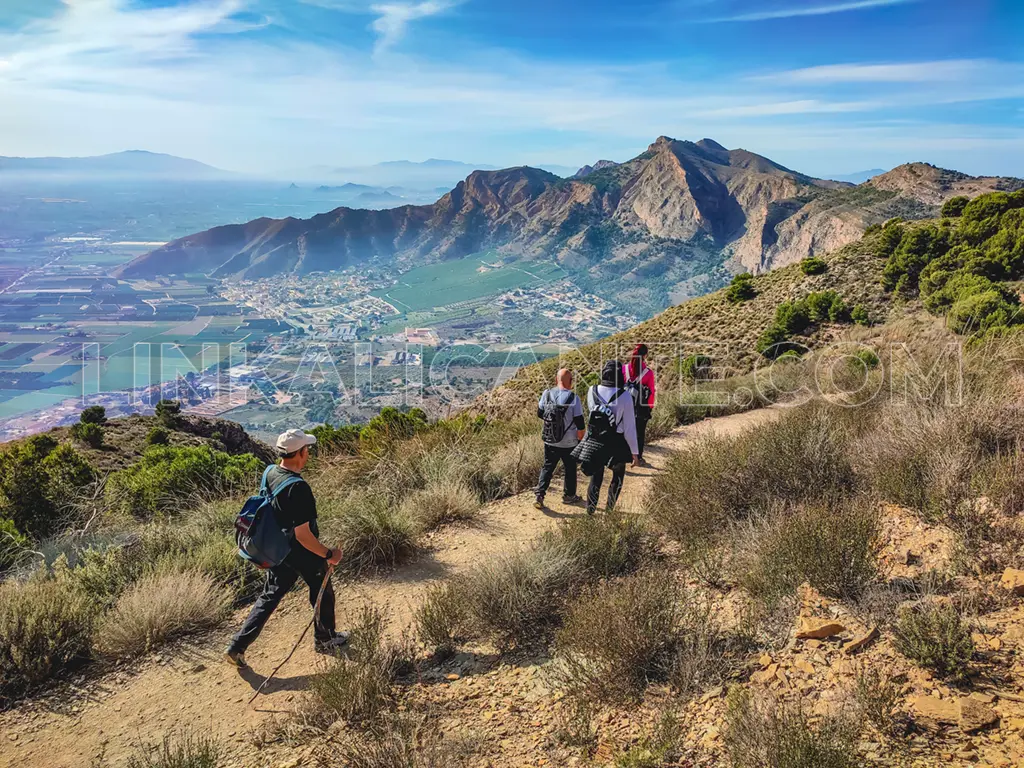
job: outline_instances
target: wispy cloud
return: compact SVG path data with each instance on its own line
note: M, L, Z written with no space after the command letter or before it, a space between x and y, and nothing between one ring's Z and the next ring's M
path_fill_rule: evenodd
M372 6L372 10L380 16L373 22L372 27L379 35L376 47L378 51L386 50L402 39L411 22L439 14L452 8L457 2L442 0L426 0L416 3L385 3Z
M377 53L388 50L405 37L411 24L418 20L441 14L461 4L467 0L430 0L382 2L378 0L299 0L303 3L351 14L370 15L376 17L370 26L377 35L375 49Z
M1008 65L986 59L957 59L936 61L876 64L862 63L825 65L756 76L751 79L797 84L878 83L953 83L977 80L988 73L999 79L1012 74L1006 70ZM1022 67L1010 65L1020 76Z
M766 10L707 19L705 23L744 22L752 22L808 16L819 16L916 2L919 0L851 0L847 2L842 2L823 5L807 5L800 7L792 7Z
M247 170L435 156L471 157L495 163L592 161L603 154L623 159L661 133L686 137L711 136L731 146L745 146L810 172L800 153L843 154L857 147L883 148L895 162L922 157L916 149L955 147L980 154L990 147L1008 157L1024 143L1024 130L1015 127L1002 136L967 127L945 131L893 125L892 119L937 111L939 103L1024 98L1021 64L981 60L833 64L768 74L722 73L713 76L657 61L602 66L589 61L544 58L490 47L430 58L405 54L397 43L417 20L447 11L446 0L349 0L346 12L366 15L349 26L366 41L392 47L385 56L371 56L363 45L338 45L273 28L246 35L257 0L179 0L178 5L144 8L134 0L74 0L53 16L13 32L0 33L0 98L0 139L8 154L92 154L134 147L194 156L220 166ZM75 131L66 130L72 114Z

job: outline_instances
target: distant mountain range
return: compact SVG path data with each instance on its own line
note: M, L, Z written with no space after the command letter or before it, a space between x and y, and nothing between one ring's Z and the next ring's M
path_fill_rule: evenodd
M235 174L192 160L169 155L137 150L132 150L111 154L88 157L42 157L36 158L0 157L0 180L29 178L106 179L221 179L236 178Z
M404 160L388 161L366 166L338 166L320 165L294 171L281 171L273 174L280 177L309 182L315 182L329 185L347 183L353 183L382 188L397 187L421 191L429 189L442 188L445 192L476 170L497 170L496 166L439 159L429 159L422 162ZM575 171L570 167L552 165L544 168L560 176L569 176Z
M860 186L807 176L744 149L727 149L713 140L679 141L662 136L637 158L568 179L531 167L474 171L433 204L373 211L342 207L309 219L261 219L244 224L219 227L176 240L121 267L120 275L133 278L197 272L238 279L329 270L376 259L410 263L457 258L493 248L514 259L553 258L586 284L626 298L636 306L651 310L685 294L689 283L718 269L764 271L857 240L867 226L899 214L908 218L932 216L949 196L1024 186L1020 179L976 178L922 164L903 165Z
M859 184L867 181L874 177L883 174L886 170L877 168L843 175L835 175L828 177L832 180Z

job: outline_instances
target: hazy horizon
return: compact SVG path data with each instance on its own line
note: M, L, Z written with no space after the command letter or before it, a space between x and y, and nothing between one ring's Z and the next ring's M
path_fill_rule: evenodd
M639 0L626 7L612 0L504 3L491 0L10 0L0 12L0 101L12 107L0 114L0 156L87 156L137 149L194 159L218 168L257 175L318 166L360 166L400 159L440 158L505 167L525 164L574 166L633 157L661 134L694 141L707 136L731 148L742 147L809 174L827 176L921 161L978 175L1024 174L1024 57L1019 44L1024 8L1001 2L966 5L943 0Z

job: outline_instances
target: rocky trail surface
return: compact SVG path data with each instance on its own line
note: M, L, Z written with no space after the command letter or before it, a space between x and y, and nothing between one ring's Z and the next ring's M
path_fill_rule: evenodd
M221 656L230 628L240 623L249 608L236 610L228 626L214 635L167 648L131 666L61 685L45 695L0 715L0 768L87 768L103 757L111 767L119 765L141 745L158 742L164 734L188 730L213 736L226 746L228 766L277 766L282 762L279 750L261 748L253 737L261 728L298 710L309 680L324 662L312 652L312 642L304 644L251 708L247 702L264 677L285 657L310 617L305 591L295 591L286 598L247 657L252 669L241 673L223 662ZM584 514L582 507L562 506L558 478L547 496L549 509L536 511L529 491L485 506L474 526L448 528L432 535L420 557L376 578L336 582L339 627L352 622L365 604L381 606L388 612L391 631L398 634L411 628L413 613L429 585L466 569L493 555L509 552L526 545L567 517ZM774 417L774 411L764 410L720 418L681 428L648 449L650 468L629 469L620 502L627 511L638 511L645 489L675 450L706 433L733 434Z

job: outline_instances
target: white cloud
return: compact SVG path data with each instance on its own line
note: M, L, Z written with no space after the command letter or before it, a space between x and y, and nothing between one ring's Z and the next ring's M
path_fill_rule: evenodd
M819 84L858 83L955 83L984 78L988 75L1000 77L1006 75L1021 75L1024 68L1019 65L1007 65L985 59L960 59L954 60L884 64L871 64L861 63L828 65L806 68L759 76L752 79L791 83Z
M453 157L497 164L545 161L582 164L612 151L621 158L664 133L681 137L711 136L733 147L758 142L753 151L830 151L845 158L848 148L874 146L912 150L925 132L918 125L859 131L881 116L907 114L907 109L951 102L1024 97L1024 78L991 78L992 68L1018 66L990 61L976 71L962 61L905 64L844 64L758 76L693 77L659 63L615 67L524 59L509 51L460 51L466 61L412 59L391 48L389 55L373 57L354 49L296 41L293 37L229 34L246 29L238 19L246 0L217 0L146 10L127 0L76 0L52 18L0 38L0 102L0 139L6 154L96 154L133 147L194 157L222 167L253 171L327 163L344 165L400 158ZM1005 152L1020 145L1020 130L1008 137L967 132L936 134L921 146L955 146L978 152L993 146ZM421 12L389 11L394 21L373 31L396 41ZM967 74L924 88L911 78L944 65ZM805 170L793 155L775 158ZM865 89L842 85L864 81Z
M371 10L379 15L371 26L378 35L377 51L385 50L391 47L405 35L407 28L411 22L439 14L451 8L456 3L440 0L426 0L416 3L386 3L373 5Z
M919 0L852 0L848 2L843 2L826 5L814 5L753 12L724 17L720 17L707 20L708 23L731 22L751 22L807 16L818 16L910 3Z

